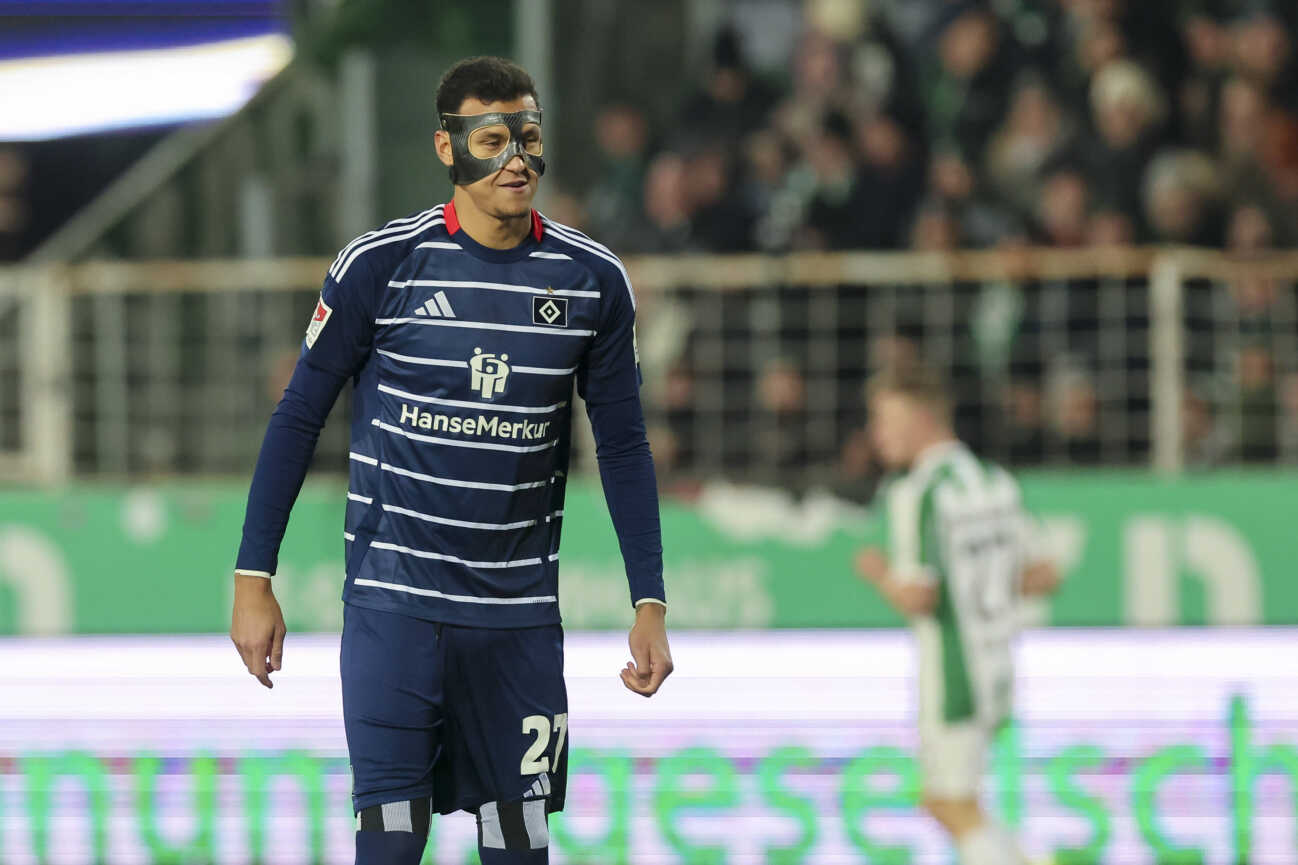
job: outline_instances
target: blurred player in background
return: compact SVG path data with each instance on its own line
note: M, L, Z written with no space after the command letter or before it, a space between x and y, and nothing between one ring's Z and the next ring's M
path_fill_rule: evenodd
M876 450L888 469L906 472L885 490L890 549L867 548L857 556L856 569L910 620L918 641L920 752L924 807L952 837L962 865L1020 865L1026 860L1012 836L980 808L979 790L987 753L996 731L1008 720L1012 699L1012 639L1017 629L1017 599L1020 594L1038 595L1054 591L1059 580L1053 564L1033 556L1028 517L1021 508L1019 485L1004 469L980 461L954 436L949 398L938 379L920 366L907 366L881 373L869 384L870 423Z
M629 637L632 660L620 674L629 690L650 697L670 672L656 483L640 405L632 290L622 263L606 248L530 207L544 168L541 117L533 80L520 66L495 57L464 60L449 70L438 87L436 151L454 183L453 201L363 235L344 248L329 270L294 375L270 422L252 482L237 568L231 635L250 673L271 688L270 672L281 670L285 623L270 587L279 546L323 423L347 379L355 381L346 526L346 572L341 660L343 711L352 770L358 865L414 865L422 859L432 811L476 813L482 865L537 865L548 861L548 814L562 808L566 784L567 705L558 596L558 566L574 384L586 402L607 500L625 561L636 618Z

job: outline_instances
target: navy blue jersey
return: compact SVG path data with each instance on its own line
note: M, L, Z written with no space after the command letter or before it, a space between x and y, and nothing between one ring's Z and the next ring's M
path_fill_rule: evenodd
M450 203L362 235L345 248L331 266L304 344L303 362L355 380L346 525L346 601L454 624L490 627L523 627L559 622L557 580L574 386L591 407L638 400L639 375L634 332L635 301L625 269L612 253L583 234L533 213L533 230L523 245L504 251L482 247L461 230ZM662 597L660 572L640 594L631 600Z

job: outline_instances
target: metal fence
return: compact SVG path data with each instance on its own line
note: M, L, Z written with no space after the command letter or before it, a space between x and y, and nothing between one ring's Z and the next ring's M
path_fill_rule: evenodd
M639 331L647 414L661 474L675 482L716 476L794 486L868 487L875 474L865 434L864 380L884 363L922 359L950 375L960 433L983 452L1010 465L1151 465L1167 472L1195 466L1298 461L1298 254L1243 261L1212 252L1179 249L1031 250L1000 252L641 258L627 261L640 303ZM291 371L327 260L310 258L76 264L0 269L0 475L12 481L52 482L71 477L249 473L269 414ZM317 469L346 470L345 404L326 428L317 451ZM590 468L590 449L578 438L578 465Z

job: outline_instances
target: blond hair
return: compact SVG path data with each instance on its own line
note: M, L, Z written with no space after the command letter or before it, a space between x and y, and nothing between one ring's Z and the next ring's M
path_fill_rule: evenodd
M950 423L952 418L951 399L945 381L937 372L921 364L900 364L887 367L872 375L865 386L868 400L885 393L900 395L922 405L931 411L936 419L944 423Z

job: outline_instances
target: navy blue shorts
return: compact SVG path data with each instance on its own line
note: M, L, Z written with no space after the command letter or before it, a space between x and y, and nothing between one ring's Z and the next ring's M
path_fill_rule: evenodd
M568 757L567 734L567 696L563 676L563 633L560 625L515 629L487 629L456 626L345 604L340 660L345 728L353 774L353 806L356 813L372 805L431 797L434 812L475 811L486 803L546 797L548 812L561 810L565 797Z

